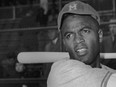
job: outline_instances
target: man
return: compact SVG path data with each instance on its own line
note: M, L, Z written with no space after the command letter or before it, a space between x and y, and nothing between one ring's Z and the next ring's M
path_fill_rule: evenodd
M105 66L100 63L100 43L102 40L102 32L99 28L100 20L100 18L97 12L89 5L79 1L75 1L68 4L66 4L60 12L58 16L58 28L61 34L63 39L63 43L67 51L69 52L70 58L69 60L64 60L66 59L57 62L53 64L52 68L47 81L48 87L78 87L76 86L83 87L106 87L106 84L111 75L111 74L115 72L116 71ZM110 87L110 85L107 86Z
M102 41L103 35L102 31L99 28L100 22L100 18L98 14L90 5L83 3L79 1L74 1L76 2L72 2L64 6L64 7L60 12L58 18L58 28L61 33L63 40L64 45L69 53L71 59L79 60L80 61L85 63L86 64L91 66L92 67L105 68L109 70L109 68L101 65L100 62L100 42Z

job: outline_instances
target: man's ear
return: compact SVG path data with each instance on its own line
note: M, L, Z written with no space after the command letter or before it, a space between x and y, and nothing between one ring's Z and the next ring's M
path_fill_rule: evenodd
M103 39L103 31L101 29L98 31L99 37L99 42L101 43Z

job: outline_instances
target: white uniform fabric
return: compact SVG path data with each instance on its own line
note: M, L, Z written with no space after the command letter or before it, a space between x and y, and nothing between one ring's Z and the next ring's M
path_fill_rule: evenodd
M107 83L106 87L116 87L116 73L115 73L111 75Z
M116 70L113 69L101 64L102 69L108 70L108 71L112 73L116 73Z
M66 59L68 60L61 60L57 62L55 62L52 66L51 70L48 77L47 83L47 87L106 87L107 84L106 84L108 80L112 73L111 74L108 70L97 68L93 68L88 65L83 64L85 63L79 62L81 61Z
M104 87L116 87L116 70L110 68L104 65L101 65L103 70L104 69L105 69L113 73L104 85L107 85Z

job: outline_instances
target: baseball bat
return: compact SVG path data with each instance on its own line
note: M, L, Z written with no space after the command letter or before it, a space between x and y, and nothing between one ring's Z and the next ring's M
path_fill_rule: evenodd
M27 63L25 64L32 63L48 63L57 61L64 58L69 59L69 54L66 52L22 52L18 54L17 58L20 63ZM100 57L106 59L116 59L116 53L100 53Z

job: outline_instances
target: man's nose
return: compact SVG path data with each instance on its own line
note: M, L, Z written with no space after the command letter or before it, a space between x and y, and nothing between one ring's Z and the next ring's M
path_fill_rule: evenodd
M76 35L75 40L76 43L80 43L85 41L83 37L84 36L78 35Z

